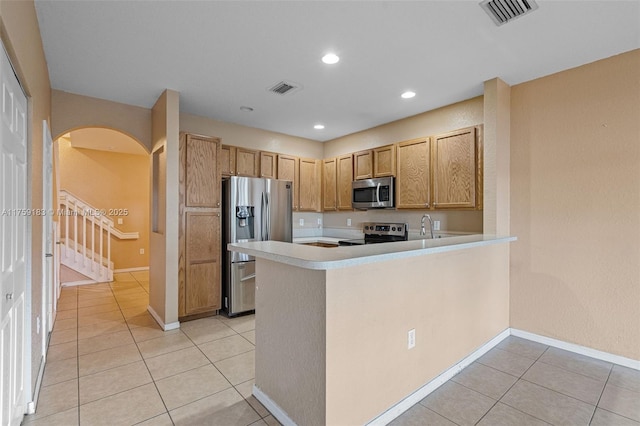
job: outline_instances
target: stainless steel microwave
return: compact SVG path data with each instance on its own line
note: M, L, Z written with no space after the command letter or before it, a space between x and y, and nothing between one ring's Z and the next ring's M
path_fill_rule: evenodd
M394 186L395 182L393 177L386 177L382 178L377 178L353 181L352 186L352 204L353 208L358 209L391 208L395 207Z

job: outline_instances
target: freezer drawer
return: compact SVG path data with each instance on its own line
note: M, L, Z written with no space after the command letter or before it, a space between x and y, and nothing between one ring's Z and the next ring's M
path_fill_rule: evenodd
M229 300L224 302L229 303L228 310L228 315L234 315L255 309L255 261L249 261L247 262L240 262L231 264Z

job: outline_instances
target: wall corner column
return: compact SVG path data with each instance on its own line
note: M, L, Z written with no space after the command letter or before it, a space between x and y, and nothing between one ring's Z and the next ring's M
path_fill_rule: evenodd
M487 234L510 235L510 93L511 87L499 78L495 78L484 83L484 191L483 233Z
M150 204L151 222L149 250L150 254L149 277L150 281L149 292L149 311L165 330L179 327L178 316L178 216L179 194L179 93L171 90L165 90L152 109L151 197Z

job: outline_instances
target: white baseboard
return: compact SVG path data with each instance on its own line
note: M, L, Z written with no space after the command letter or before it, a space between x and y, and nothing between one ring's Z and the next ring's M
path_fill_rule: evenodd
M138 267L130 268L118 269L114 269L113 273L122 273L131 272L146 271L150 270L148 266L144 267Z
M435 378L377 417L370 421L367 425L386 425L405 412L438 388L465 368L490 350L510 335L510 330L506 329L452 367L445 371Z
M98 282L94 280L79 280L81 281L76 281L61 283L62 288L63 287L68 287L84 285L97 284Z
M287 413L264 393L254 383L252 393L255 398L264 405L265 408L284 426L297 426L295 422L287 415Z
M158 324L159 324L164 331L168 331L180 328L180 324L179 321L173 322L174 323L165 324L160 317L150 305L147 308L147 310Z
M597 359L637 370L640 370L640 360L636 360L594 349L571 343L566 342L517 329L511 328L511 335L533 341L550 346L565 350Z

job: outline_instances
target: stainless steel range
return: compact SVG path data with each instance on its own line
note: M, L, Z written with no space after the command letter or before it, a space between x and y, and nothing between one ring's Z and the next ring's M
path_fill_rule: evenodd
M339 241L339 245L344 246L348 246L370 244L390 242L401 241L408 241L408 223L385 223L371 222L369 223L364 223L363 225L364 239L359 239L345 240Z

